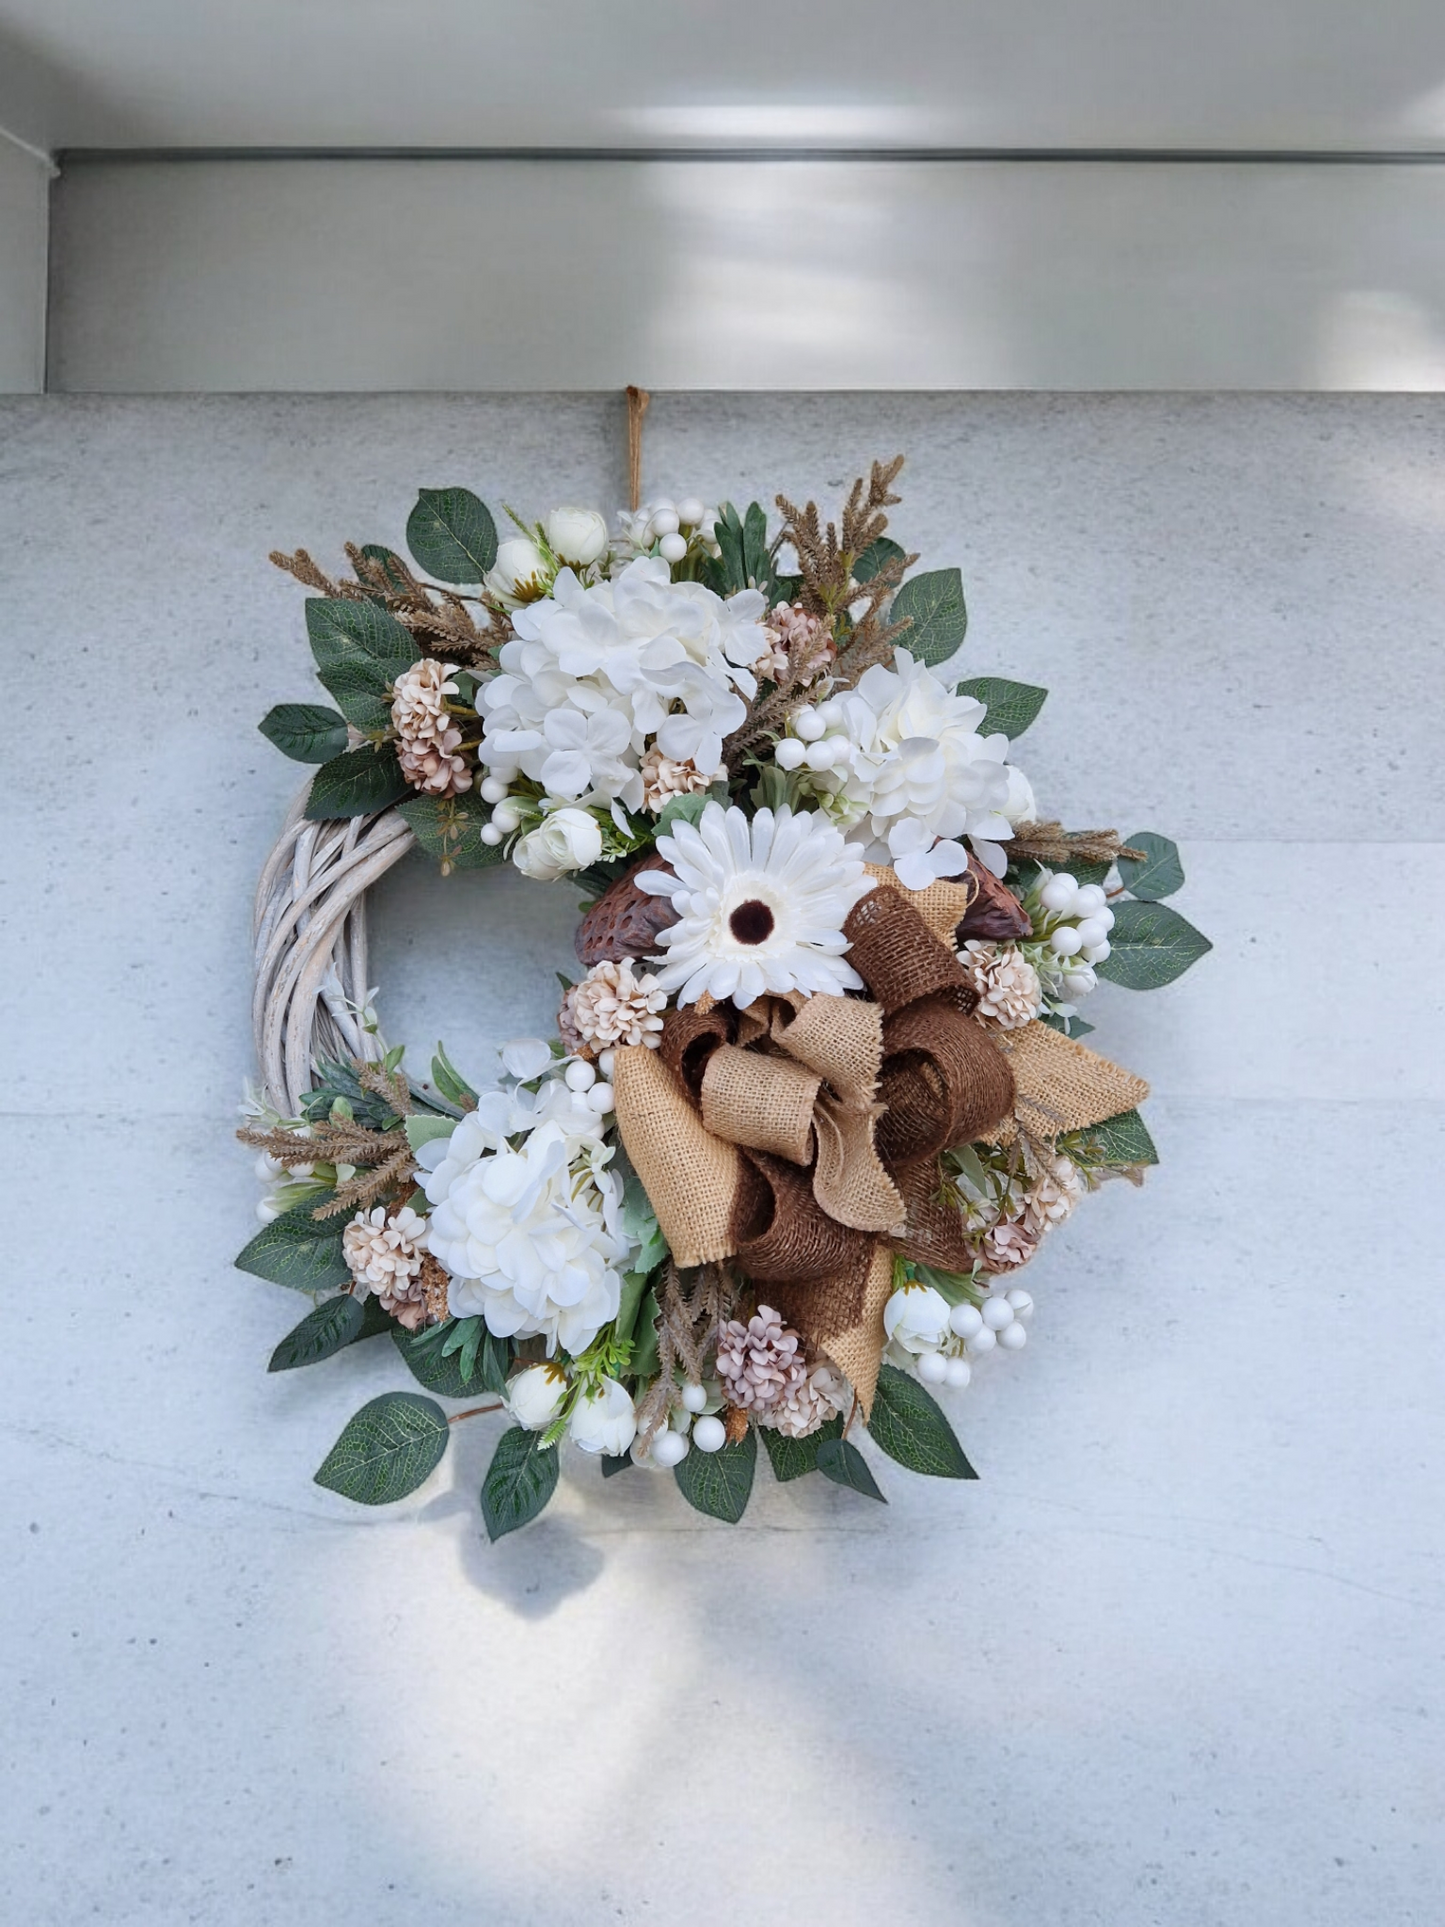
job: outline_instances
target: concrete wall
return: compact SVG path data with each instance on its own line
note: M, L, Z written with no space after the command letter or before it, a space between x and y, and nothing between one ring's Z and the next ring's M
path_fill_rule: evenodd
M264 1361L303 1308L291 1292L232 1271L259 1187L229 1128L249 1062L249 907L254 878L302 772L255 732L271 703L314 696L299 590L264 561L277 544L336 560L343 538L399 542L416 484L470 483L495 503L615 502L623 473L620 406L607 397L55 398L0 407L0 525L6 532L0 680L14 715L0 886L17 913L0 928L0 1150L10 1182L0 1400L6 1748L21 1766L0 1814L6 1892L24 1924L589 1927L597 1922L942 1927L1426 1927L1440 1918L1438 1694L1442 1430L1444 783L1438 742L1445 601L1445 403L1432 398L659 396L648 418L648 486L715 497L780 486L832 500L870 454L909 451L895 533L966 577L971 665L1052 688L1018 755L1050 813L1179 837L1189 880L1177 903L1217 946L1188 977L1148 997L1102 986L1090 1042L1148 1076L1161 1168L1089 1199L1036 1262L1033 1339L947 1398L980 1483L916 1480L873 1454L887 1509L816 1480L759 1486L741 1527L701 1521L664 1478L611 1479L568 1451L557 1500L537 1527L488 1547L476 1498L500 1420L470 1420L429 1485L395 1511L364 1514L309 1481L349 1413L405 1376L385 1340L278 1378ZM553 1013L576 896L495 871L442 878L416 858L376 893L374 974L389 1035L486 1077L493 1045Z
M1432 389L1445 387L1445 167L1390 165L368 161L75 165L57 186L50 382L65 391L616 389L630 381L671 389Z
M37 393L45 386L45 351L48 205L50 170L44 162L0 133L0 393Z

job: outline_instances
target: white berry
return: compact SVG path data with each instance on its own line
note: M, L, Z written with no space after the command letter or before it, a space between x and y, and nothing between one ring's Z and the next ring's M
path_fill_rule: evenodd
M785 771L791 771L801 766L807 754L806 744L795 738L784 738L777 743L774 754L777 765Z
M507 785L494 775L488 775L483 781L480 787L480 794L483 801L490 805L494 805L502 801L507 793Z
M699 1450L708 1453L716 1452L726 1444L726 1430L723 1421L715 1416L702 1416L695 1421L692 1433L693 1441Z
M794 712L792 719L793 730L796 736L806 743L813 743L825 734L825 725L814 708L804 706Z
M568 1063L564 1073L564 1081L571 1090L581 1092L588 1091L597 1080L597 1073L592 1064L584 1060L578 1059Z
M489 821L482 826L479 833L481 842L490 847L496 847L504 841L504 831L493 822Z
M1080 915L1091 916L1104 907L1106 900L1105 892L1099 885L1090 883L1079 887L1077 894L1076 907Z
M997 1337L994 1331L985 1325L965 1341L968 1353L975 1356L984 1354L995 1348Z
M1013 1321L1014 1313L1006 1298L992 1296L987 1299L982 1307L982 1318L985 1325L996 1334Z
M615 1101L612 1085L604 1081L597 1081L586 1091L585 1100L589 1108L598 1115L605 1115L613 1110Z
M704 1413L708 1400L708 1395L705 1387L697 1383L685 1383L681 1391L681 1402L685 1409L695 1414Z
M688 1441L682 1434L671 1430L665 1430L655 1437L651 1447L651 1457L655 1463L665 1468L676 1467L688 1453Z
M615 1063L615 1053L611 1048L600 1053L597 1060L597 1070L602 1077L610 1081L612 1077Z
M1027 1342L1028 1335L1026 1328L1020 1323L1014 1320L998 1334L998 1343L1001 1347L1011 1350L1022 1349Z
M1051 948L1058 956L1067 957L1075 954L1081 949L1081 942L1076 928L1065 925L1053 931L1048 940Z
M652 514L650 520L650 527L655 537L665 537L677 533L680 524L678 515L671 506L657 508Z
M1089 913L1091 920L1102 923L1106 932L1112 930L1116 921L1114 912L1107 904Z
M1063 979L1063 988L1068 996L1076 999L1089 995L1097 986L1097 981L1091 968L1065 972Z
M686 557L688 545L686 538L679 533L674 532L663 536L659 545L659 552L663 560L672 565L681 561Z
M945 1384L952 1389L962 1389L971 1382L971 1369L966 1359L951 1356L947 1361L945 1377Z
M1081 953L1087 963L1092 966L1105 961L1111 953L1111 944L1105 939L1096 944L1086 946Z
M1030 1293L1024 1289L1020 1287L1010 1290L1006 1295L1007 1302L1019 1319L1031 1314L1034 1308L1034 1302Z
M954 1306L950 1312L948 1321L951 1331L956 1335L966 1339L971 1337L983 1328L983 1318L981 1312L971 1303L963 1302Z
M918 1378L927 1384L940 1384L945 1380L947 1371L947 1362L941 1353L934 1351L923 1353L919 1358L916 1367Z
M522 808L515 798L505 797L494 809L491 821L494 826L505 833L509 833L520 827L523 814Z
M1041 890L1041 901L1046 909L1057 914L1065 914L1073 908L1078 894L1078 887L1072 877L1066 874L1061 874L1052 878Z
M835 751L834 744L830 739L824 738L813 742L807 751L806 762L810 769L821 772L832 768L835 760Z
M1107 940L1108 930L1101 917L1091 915L1077 925L1077 931L1080 941L1081 947L1087 948Z
M681 526L695 528L701 524L705 513L704 504L697 498L688 497L682 500L677 506L677 513Z

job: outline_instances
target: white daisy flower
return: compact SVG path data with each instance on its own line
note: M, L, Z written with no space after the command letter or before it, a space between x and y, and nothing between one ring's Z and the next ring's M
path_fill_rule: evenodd
M696 827L679 822L656 846L675 874L645 870L634 879L640 890L670 897L680 920L659 935L667 955L659 957L658 987L676 993L679 1006L695 1002L705 993L744 1009L765 992L839 993L863 987L861 978L843 958L848 946L842 927L854 905L873 887L859 858L845 846L841 833L821 814L761 809L750 822L740 809L709 802Z

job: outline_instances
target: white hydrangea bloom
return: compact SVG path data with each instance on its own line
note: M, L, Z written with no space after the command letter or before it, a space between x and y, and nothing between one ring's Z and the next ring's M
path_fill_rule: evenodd
M549 1354L560 1345L572 1354L584 1350L620 1307L620 1266L633 1248L621 1224L622 1186L607 1167L611 1154L600 1138L602 1121L557 1078L531 1093L489 1091L448 1137L425 1143L417 1154L425 1193L433 1208L428 1224L432 1253L451 1275L447 1306L454 1316L482 1315L495 1335L545 1335ZM525 1132L520 1149L508 1140Z
M590 803L624 802L631 810L643 807L642 756L654 743L665 757L709 772L721 763L723 738L742 723L757 685L748 667L762 650L765 597L747 590L725 601L697 582L673 582L666 562L646 556L628 565L613 580L584 586L570 569L558 573L551 598L526 605L514 618L516 637L500 653L501 673L482 687L477 704L485 725L481 761L521 770L554 796Z
M869 861L888 863L890 833L904 818L916 820L932 837L969 839L977 856L998 876L1007 868L1001 844L1013 834L1004 810L1010 791L1007 736L978 734L986 705L958 694L904 648L896 650L894 670L878 664L868 668L855 687L834 697L832 732L848 740L834 764L829 811L849 830Z

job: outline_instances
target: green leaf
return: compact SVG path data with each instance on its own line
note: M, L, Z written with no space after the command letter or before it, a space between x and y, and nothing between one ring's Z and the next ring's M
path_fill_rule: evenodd
M1038 1020L1048 1027L1067 1037L1077 1039L1093 1032L1097 1028L1076 1016L1067 1019L1050 1011Z
M984 703L988 712L979 734L1001 732L1012 740L1022 734L1037 719L1049 691L1040 687L992 677L964 680L957 685L958 693Z
M359 728L372 732L390 725L390 687L404 670L420 659L420 652L406 628L376 601L311 597L305 605L308 633L320 680L335 699L344 716Z
M1159 1160L1156 1148L1139 1112L1131 1110L1069 1136L1078 1145L1080 1162L1122 1167L1135 1167L1158 1164Z
M822 1445L841 1436L843 1424L842 1415L836 1415L815 1432L803 1438L789 1437L773 1428L759 1428L776 1479L780 1482L788 1482L818 1470L818 1456Z
M619 1308L614 1324L615 1335L620 1342L632 1339L643 1298L647 1289L648 1278L646 1273L634 1270L623 1274L622 1278Z
M313 779L305 813L310 820L346 818L376 813L414 792L401 773L395 748L389 743L380 747L367 745L339 756L322 766Z
M602 1475L604 1479L609 1479L634 1467L635 1463L629 1453L620 1456L602 1455Z
M674 1476L683 1495L696 1510L730 1524L738 1522L745 1511L753 1484L757 1457L756 1431L751 1425L739 1443L725 1445L715 1453L703 1453L694 1447L675 1469Z
M394 552L380 544L363 544L361 548L361 554L371 560L382 564L388 582L393 592L399 595L407 592L408 584L404 566Z
M479 832L490 821L491 809L475 790L450 798L415 796L399 805L399 811L413 831L422 850L451 869L480 869L502 863L505 858L504 846L484 843Z
M235 1261L236 1268L296 1290L312 1292L351 1282L351 1272L341 1252L345 1216L316 1221L312 1211L330 1201L331 1193L318 1193L314 1198L271 1221L246 1246Z
M1110 955L1094 967L1098 976L1134 990L1153 990L1174 981L1212 948L1212 943L1167 904L1126 900L1113 904L1114 924L1109 933Z
M479 585L495 563L498 546L496 528L488 508L473 494L462 487L433 490L422 489L406 525L406 544L419 567L441 583Z
M329 1357L361 1336L365 1313L363 1301L352 1295L342 1294L327 1300L307 1314L275 1348L267 1368L272 1373L310 1365Z
M419 1487L439 1463L446 1449L449 1429L446 1415L433 1400L408 1392L390 1392L368 1402L348 1422L331 1451L315 1475L315 1482L361 1504L376 1505L397 1501Z
M421 1113L414 1113L403 1119L403 1127L412 1151L419 1150L423 1144L439 1138L450 1136L455 1130L457 1121L451 1118Z
M854 581L860 585L872 580L888 562L906 560L906 553L902 547L886 536L879 536L858 557L853 566L852 573Z
M940 1406L914 1377L886 1363L881 1366L868 1431L880 1448L904 1468L930 1476L963 1479L977 1478Z
M283 704L273 708L258 726L262 734L288 757L304 763L324 763L343 752L349 739L346 719L336 711L321 705L307 704Z
M1143 861L1120 857L1118 867L1123 884L1137 900L1158 901L1171 895L1183 886L1185 879L1177 845L1169 839L1151 831L1133 834L1125 840L1128 845L1145 850L1147 854Z
M713 533L720 550L718 558L709 558L699 571L699 579L724 598L751 587L765 592L770 606L785 597L794 584L778 574L769 548L765 510L756 502L752 502L741 519L732 503L722 503Z
M917 659L932 667L953 656L966 635L967 617L960 572L956 567L916 574L903 583L892 603L891 621L908 620L913 626L897 640Z
M658 1325L660 1317L660 1306L655 1289L649 1291L643 1300L635 1332L635 1346L629 1371L638 1379L645 1380L655 1376L659 1368L659 1346Z
M432 1083L444 1099L465 1108L475 1108L479 1094L462 1078L448 1058L443 1046L439 1041L432 1062Z
M828 1439L820 1446L817 1457L817 1469L832 1481L885 1504L886 1498L877 1484L861 1452L847 1438Z
M913 1267L919 1281L937 1290L950 1306L976 1301L978 1289L972 1278L961 1274L955 1274L920 1263Z
M395 1324L392 1335L397 1351L417 1382L437 1396L458 1399L474 1396L482 1389L479 1378L474 1376L469 1380L463 1378L460 1353L445 1355L437 1337L444 1327L434 1327L430 1330L414 1334Z
M537 1517L550 1499L558 1481L558 1450L542 1446L540 1434L514 1426L502 1435L485 1477L481 1493L481 1505L487 1536L493 1542Z
M667 834L678 821L696 825L709 803L717 799L706 793L694 793L670 798L658 816L655 828L655 835Z

